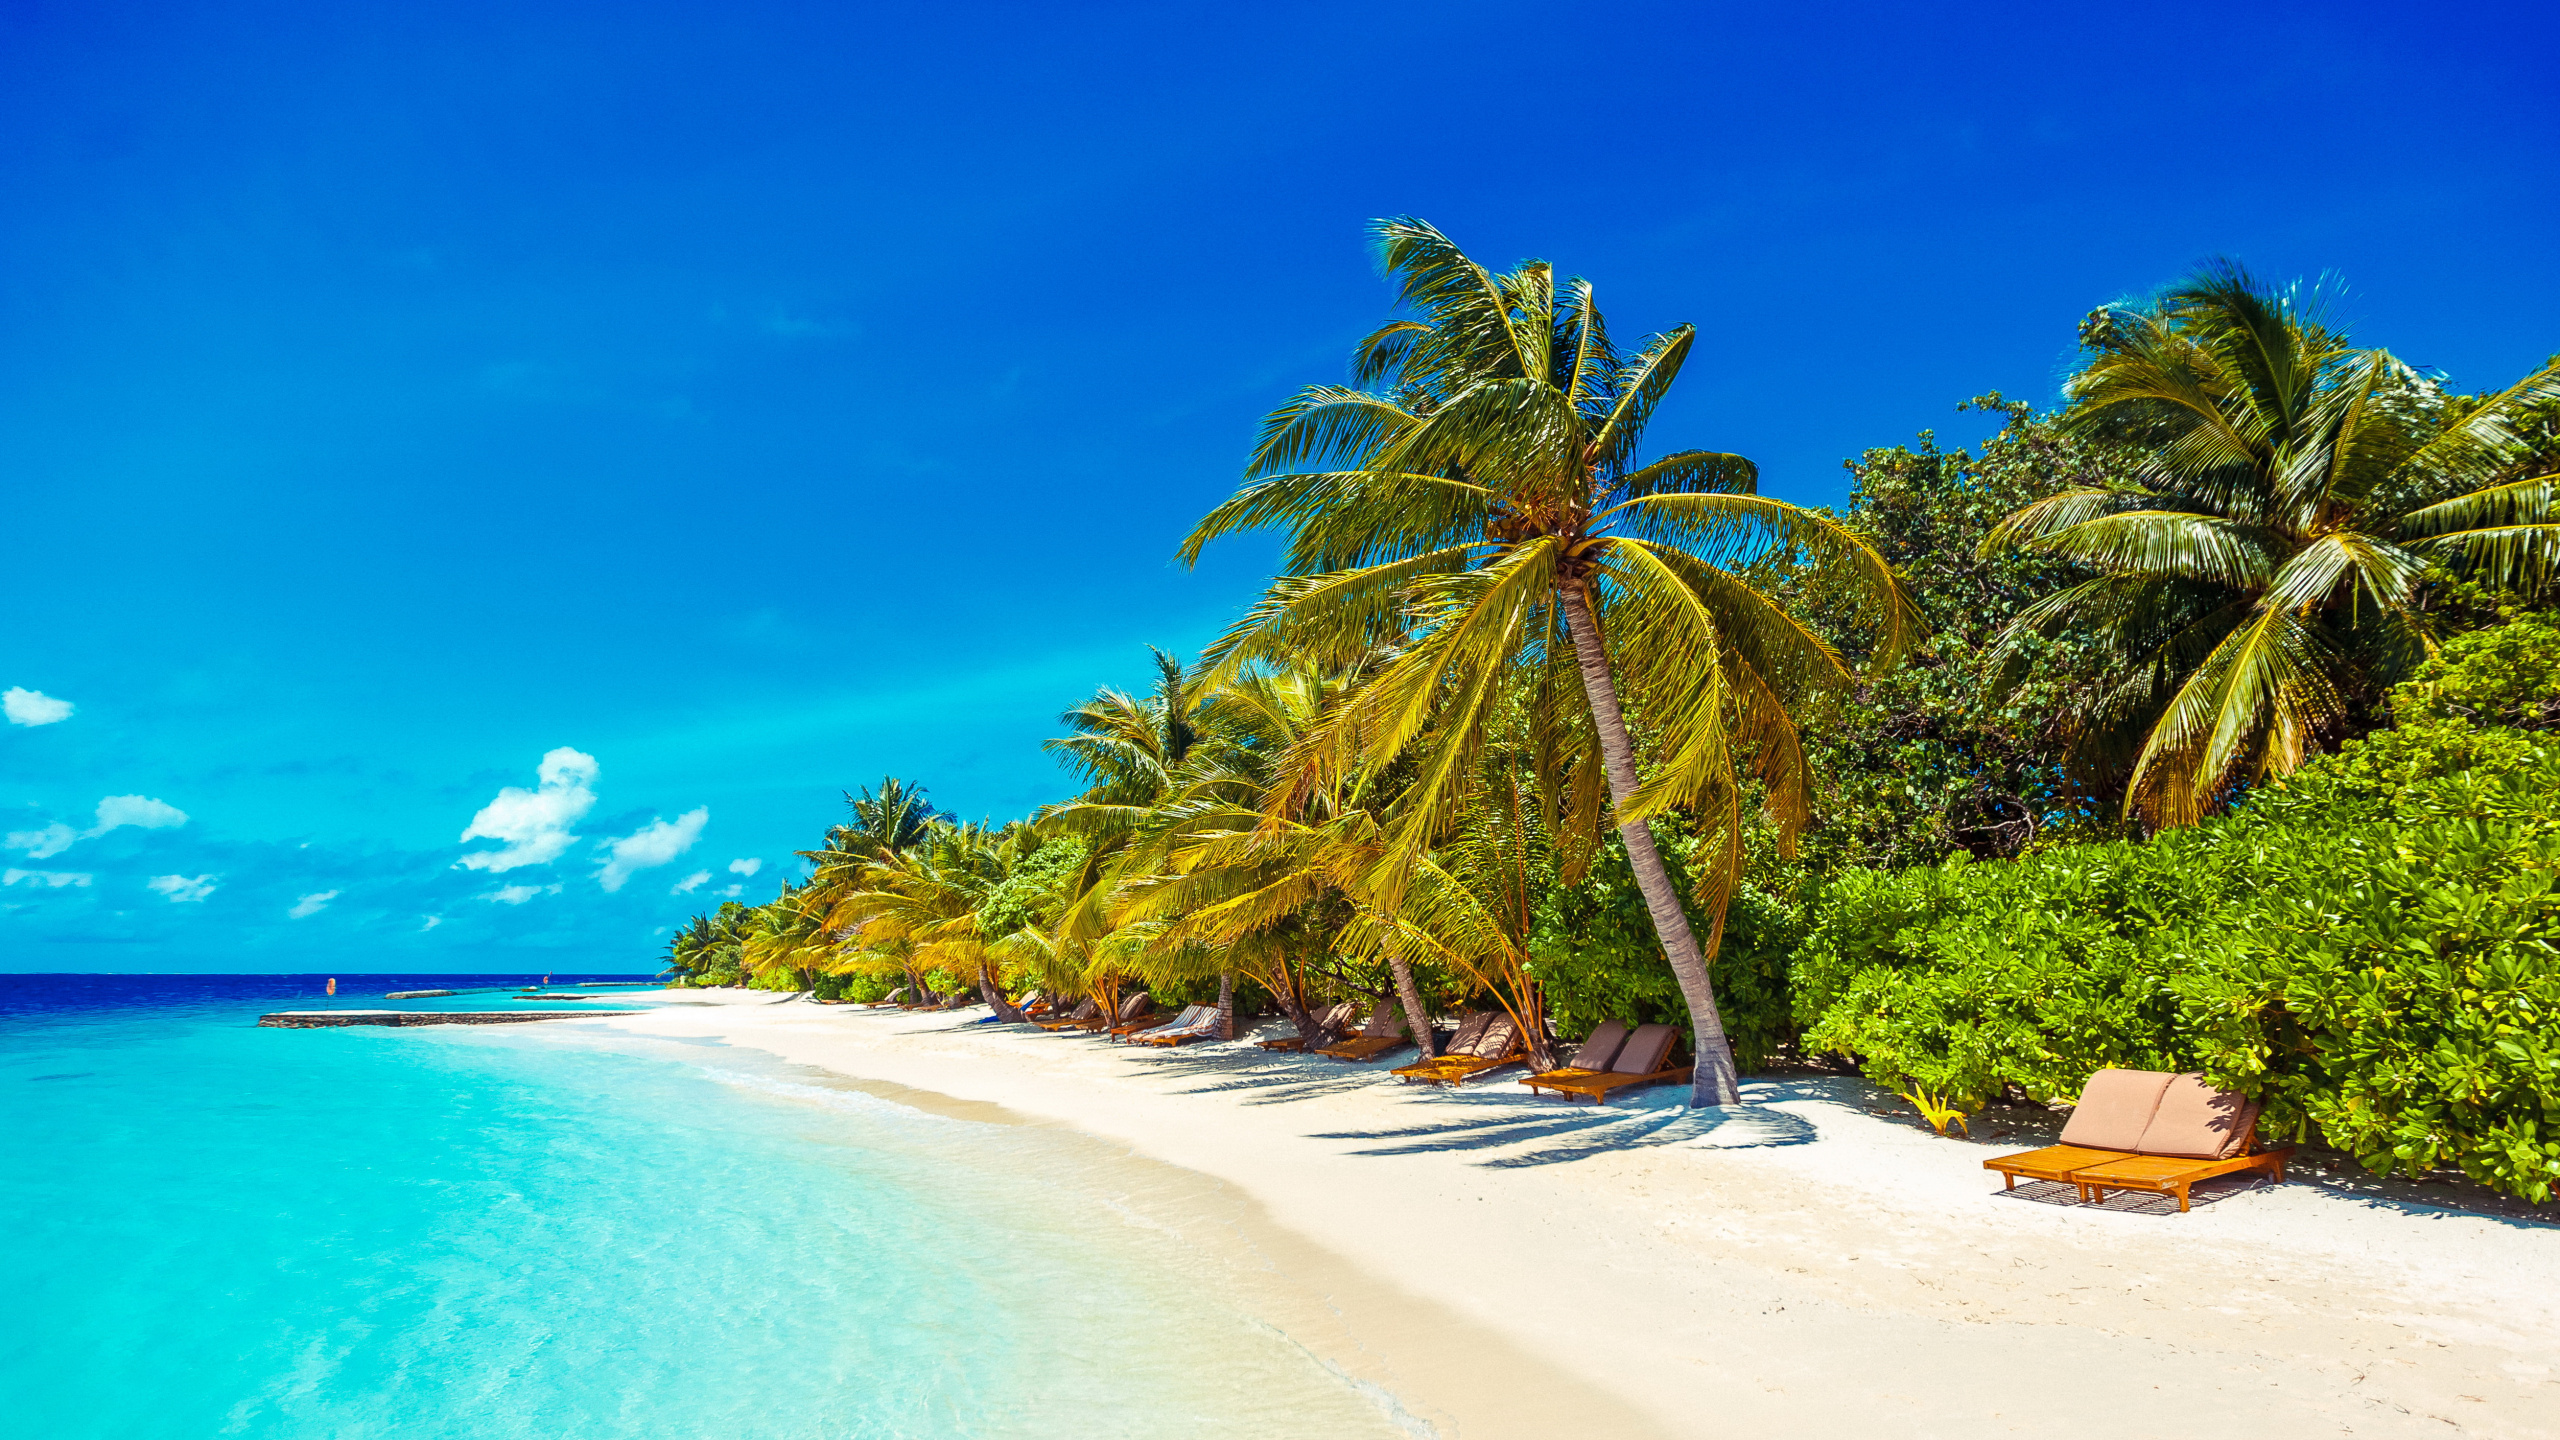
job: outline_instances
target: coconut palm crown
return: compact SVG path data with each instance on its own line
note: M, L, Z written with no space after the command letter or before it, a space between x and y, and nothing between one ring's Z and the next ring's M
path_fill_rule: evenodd
M1757 468L1738 455L1689 449L1646 461L1639 447L1647 423L1688 360L1696 336L1684 325L1623 350L1611 337L1590 286L1534 261L1497 276L1420 219L1379 221L1380 259L1412 314L1367 337L1355 355L1352 386L1311 386L1267 419L1240 492L1203 519L1180 551L1187 563L1219 536L1269 525L1287 532L1283 578L1206 657L1212 669L1295 654L1341 664L1385 641L1396 654L1342 710L1333 745L1308 756L1374 776L1428 738L1389 849L1389 867L1410 873L1462 812L1488 725L1508 702L1529 706L1541 753L1605 780L1628 857L1697 1029L1697 1103L1732 1104L1740 1095L1707 974L1740 858L1744 798L1753 776L1783 837L1809 818L1807 779L1789 701L1848 675L1834 650L1740 573L1781 553L1836 571L1872 613L1879 657L1892 658L1916 623L1913 608L1880 556L1826 516L1756 494ZM1645 820L1672 806L1697 809L1716 836L1698 886L1715 928L1699 944ZM1639 768L1629 713L1648 739L1647 774Z
M2136 479L2119 487L2069 489L2018 510L1985 539L1984 550L2034 550L2099 572L2028 609L2007 628L1993 658L2005 678L2024 674L2041 640L2069 639L2109 678L2070 723L2082 764L2126 777L2126 810L2157 826L2189 825L2264 777L2286 774L2433 644L2421 583L2436 566L2506 589L2541 587L2560 553L2553 476L2512 473L2529 448L2516 431L2525 411L2560 396L2560 366L2477 403L2451 396L2385 351L2355 348L2327 320L2316 288L2271 289L2231 262L2217 262L2142 303L2101 309L2082 327L2087 363L2067 384L2066 429L2126 446L2137 458Z

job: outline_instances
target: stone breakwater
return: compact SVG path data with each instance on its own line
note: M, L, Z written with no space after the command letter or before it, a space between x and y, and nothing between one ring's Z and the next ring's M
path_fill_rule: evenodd
M261 1016L257 1025L274 1028L326 1028L352 1026L401 1026L454 1024L501 1024L598 1015L637 1013L629 1010L581 1010L573 1011L549 1011L434 1012L379 1010L348 1010L277 1012Z

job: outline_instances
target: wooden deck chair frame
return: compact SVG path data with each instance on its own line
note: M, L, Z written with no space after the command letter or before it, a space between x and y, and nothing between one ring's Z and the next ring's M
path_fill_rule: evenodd
M1152 996L1143 992L1125 1002L1117 1019L1111 1019L1099 1024L1088 1024L1088 1028L1115 1038L1167 1024L1170 1018L1154 1009Z
M1339 1002L1315 1014L1315 1030L1319 1039L1328 1030L1338 1028L1357 1007L1351 1002ZM1263 1050L1279 1052L1299 1051L1306 1047L1308 1037L1301 1035L1292 1035L1258 1042Z
M1464 1050L1454 1041L1448 1053L1399 1068L1394 1073L1405 1083L1418 1083L1459 1087L1468 1079L1524 1061L1527 1054L1518 1023L1506 1014L1495 1012L1473 1043L1473 1048ZM1508 1032L1501 1049L1491 1057L1482 1053L1483 1037L1496 1025L1508 1025Z
M1586 1097L1601 1106L1613 1091L1691 1080L1694 1076L1694 1063L1679 1063L1680 1036L1676 1028L1665 1026L1668 1036L1660 1053L1661 1059L1650 1071L1638 1072L1613 1070L1595 1073L1570 1067L1521 1078L1519 1083L1531 1087L1532 1093L1553 1092L1570 1101L1577 1096ZM1649 1025L1630 1034L1615 1060L1623 1060Z
M1399 1002L1386 1002L1378 1006L1363 1025L1360 1033L1333 1044L1314 1049L1311 1053L1346 1063L1364 1063L1414 1042L1404 1032Z
M1051 1015L1032 1022L1045 1032L1055 1033L1070 1029L1087 1027L1091 1023L1103 1018L1099 1006L1089 997L1075 1012L1064 1016Z
M1186 1006L1183 1010L1169 1015L1158 1011L1131 1025L1113 1027L1109 1034L1124 1043L1136 1041L1149 1032L1197 1022L1200 1017L1193 1012L1202 1007Z
M1128 1037L1130 1042L1169 1047L1175 1047L1198 1040L1215 1038L1214 1030L1221 1018L1216 1006L1211 1006L1207 1014L1192 1021L1189 1025L1162 1027L1155 1031L1137 1033Z
M2260 1170L2282 1183L2294 1145L2255 1150L2258 1114L2252 1106L2232 1155L2225 1157L2159 1154L2065 1143L1984 1160L1984 1167L2004 1176L2004 1190L2014 1190L2018 1178L2073 1184L2082 1203L2102 1203L2110 1190L2154 1193L2175 1197L2179 1214L2190 1211L2190 1189L2199 1181L2229 1174ZM2201 1077L2185 1077L2201 1084Z

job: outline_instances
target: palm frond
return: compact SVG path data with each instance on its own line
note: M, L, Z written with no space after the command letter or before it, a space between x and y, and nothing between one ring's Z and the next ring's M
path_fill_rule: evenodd
M2103 515L2038 537L2023 546L2044 555L2106 572L2180 577L2252 591L2265 587L2279 568L2285 536L2264 526L2178 511L2140 510Z

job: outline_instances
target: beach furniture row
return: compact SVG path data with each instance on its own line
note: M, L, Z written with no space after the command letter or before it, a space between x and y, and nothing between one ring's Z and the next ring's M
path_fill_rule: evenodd
M2152 1193L2174 1198L2181 1214L2189 1209L2194 1185L2217 1176L2256 1172L2281 1182L2295 1146L2257 1146L2258 1104L2193 1074L2107 1068L2090 1076L2056 1144L1984 1160L2010 1190L2022 1179L2070 1184L2084 1203L2102 1203L2110 1192ZM1613 1092L1692 1079L1695 1065L1680 1054L1681 1032L1660 1022L1631 1028L1611 1019L1596 1027L1565 1064L1518 1078L1532 1093L1604 1104ZM1218 1005L1193 1004L1170 1016L1156 1011L1144 991L1115 1002L1087 998L1063 1015L1036 990L1015 1003L1024 1021L1047 1031L1084 1030L1122 1042L1170 1048L1217 1036L1223 1019ZM1500 1010L1462 1014L1440 1053L1392 1070L1402 1083L1456 1086L1528 1060L1529 1050L1517 1019ZM1341 1002L1314 1014L1311 1032L1261 1040L1265 1051L1306 1053L1345 1063L1367 1063L1410 1044L1401 1005L1382 1001L1361 1020L1356 1002ZM928 1010L978 1002L973 997L943 997L896 993L870 1008Z

